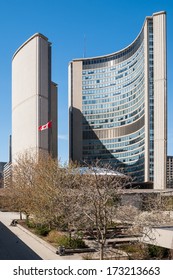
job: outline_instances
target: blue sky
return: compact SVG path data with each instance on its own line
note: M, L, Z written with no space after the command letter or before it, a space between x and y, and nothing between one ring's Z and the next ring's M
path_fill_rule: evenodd
M72 59L83 57L85 51L86 57L108 54L119 50L127 46L136 38L140 31L144 22L146 16L149 16L156 12L165 10L167 13L167 49L168 71L168 154L173 156L173 127L172 123L173 117L173 36L172 28L173 24L173 0L89 0L85 1L79 0L0 0L0 29L1 33L0 56L0 157L0 161L8 161L8 139L11 132L11 65L12 57L17 48L31 36L37 32L44 34L52 44L52 80L57 83L59 88L58 107L58 123L59 131L58 135L59 157L63 163L68 159L68 64Z

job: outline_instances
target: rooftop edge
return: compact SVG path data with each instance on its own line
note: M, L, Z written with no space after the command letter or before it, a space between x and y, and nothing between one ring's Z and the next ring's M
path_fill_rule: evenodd
M48 38L42 34L40 33L36 33L33 35L27 40L17 49L12 58L13 61L14 58L21 49L29 42L34 38L36 37L40 37L47 41L48 41Z
M113 55L120 53L118 52L122 52L124 51L134 44L135 42L138 38L142 32L145 24L148 19L152 19L155 16L163 14L166 14L166 11L161 11L159 12L153 13L152 16L146 16L144 22L140 31L134 40L128 45L120 50L119 50L115 52L103 55L96 56L84 58L78 58L72 59L69 63L69 65L74 62L84 61L87 60L92 59L90 60L94 59L97 59L105 57L109 57Z

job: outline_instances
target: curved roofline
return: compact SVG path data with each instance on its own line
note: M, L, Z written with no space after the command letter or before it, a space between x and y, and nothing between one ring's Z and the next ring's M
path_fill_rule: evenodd
M47 41L48 41L48 38L42 34L40 33L36 33L33 35L19 47L14 54L12 58L13 61L14 58L20 50L34 38L36 37L40 37Z
M166 14L166 12L165 11L161 11L159 12L153 13L152 16L146 16L146 17L143 24L141 29L139 33L135 39L127 46L122 49L112 53L104 55L92 57L84 58L73 59L69 64L72 62L77 61L82 61L95 59L106 58L111 56L116 55L119 53L124 51L132 46L137 40L142 33L146 22L148 19L152 19L155 16L162 14Z
M153 13L153 17L154 16L162 14L166 14L166 11L161 11L159 12Z
M78 167L74 169L72 173L79 173L81 175L96 175L94 174L100 175L117 176L125 177L127 178L128 176L116 170L113 170L108 168L92 166L88 167L84 166L85 167Z

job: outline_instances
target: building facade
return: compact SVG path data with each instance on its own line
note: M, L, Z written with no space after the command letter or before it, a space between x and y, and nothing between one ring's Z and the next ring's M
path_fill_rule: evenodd
M57 85L51 81L51 44L45 36L39 33L37 33L27 40L14 54L12 62L12 163L22 153L29 149L35 152L42 151L49 152L55 159L57 156ZM46 129L42 131L38 130L39 126L44 125L50 121L52 121L52 126L50 129Z
M4 166L3 173L3 187L6 187L11 186L12 172L12 166L11 162L7 162Z
M173 156L167 156L167 187L169 188L173 188Z
M4 176L3 175L4 167L6 164L6 162L0 162L0 188L2 188L4 184Z
M89 58L75 59L69 64L69 160L82 162L86 161L90 163L98 159L104 162L108 162L116 168L133 177L136 182L153 182L156 189L164 189L166 186L166 166L167 144L167 84L166 61L166 12L159 12L147 17L140 33L134 41L127 47L115 53L98 57Z

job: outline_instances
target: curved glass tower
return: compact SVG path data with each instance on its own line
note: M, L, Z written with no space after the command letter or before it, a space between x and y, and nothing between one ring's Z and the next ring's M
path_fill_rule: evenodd
M166 152L167 140L166 121L167 117L166 106L166 35L165 12L155 13L152 17L147 17L140 33L133 43L124 49L112 54L91 58L75 59L69 65L69 119L70 159L74 161L86 161L91 163L97 159L107 162L131 176L138 182L154 182L154 187L158 189L163 189L166 185Z

